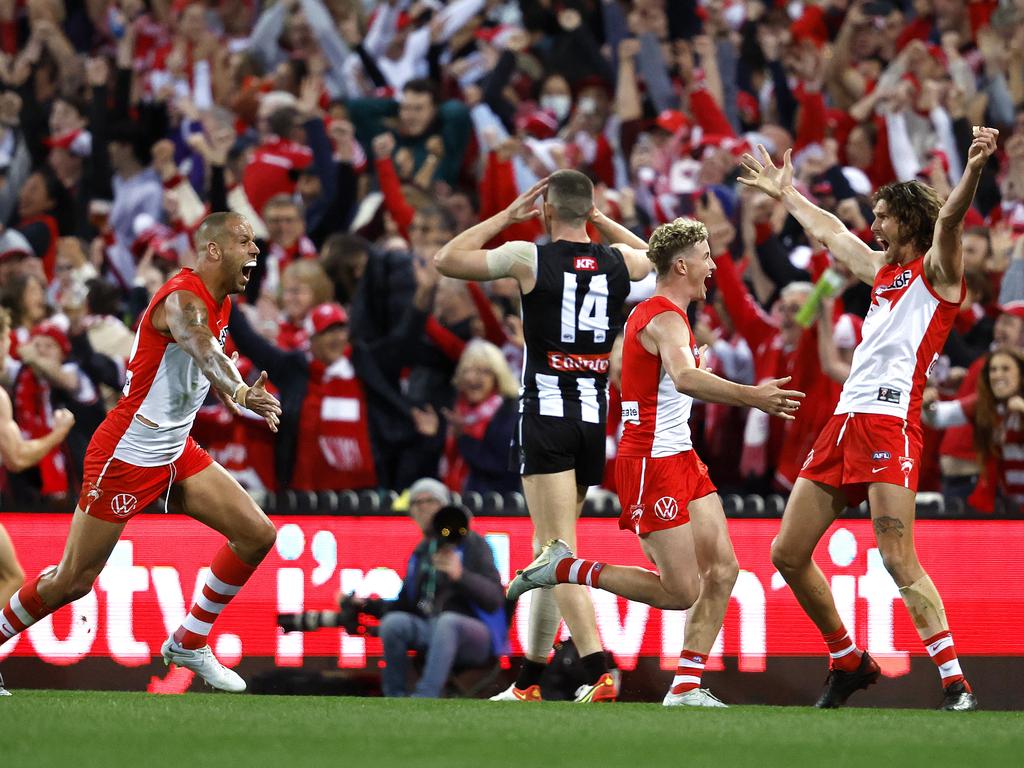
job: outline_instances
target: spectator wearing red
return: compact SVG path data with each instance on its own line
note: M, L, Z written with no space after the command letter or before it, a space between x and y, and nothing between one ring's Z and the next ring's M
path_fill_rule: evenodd
M299 118L295 99L290 94L275 92L264 96L260 105L259 120L261 142L255 150L251 161L245 168L242 178L242 185L253 208L258 211L263 211L268 202L277 195L290 195L294 192L298 173L310 165L313 159L312 149L295 141Z
M290 196L282 194L272 197L263 208L263 217L268 233L267 243L261 243L261 256L246 290L247 297L254 301L262 296L276 297L280 289L282 273L293 263L305 259L316 259L318 254L315 246L306 234L305 221L301 205Z
M929 403L924 416L935 428L968 427L971 431L976 455L982 470L977 486L967 500L969 505L983 512L993 512L998 500L1019 507L1024 501L1024 355L1018 349L1000 348L984 356L976 393L956 400Z
M285 351L304 350L309 346L308 318L314 307L329 302L333 295L333 287L327 275L317 261L310 259L305 259L289 264L281 277L281 298L280 302L283 315L277 339L277 345Z
M518 412L518 385L500 349L487 341L476 339L467 344L459 360L453 382L457 391L454 407L444 413L448 425L440 474L448 488L459 493L493 491L501 493L521 490L518 472L509 469L509 450ZM413 409L421 434L435 435L440 427L439 415L428 405L423 409Z
M260 369L265 370L279 391L283 414L276 449L276 473L282 487L313 491L376 488L377 480L369 434L365 391L351 360L347 312L339 305L327 302L313 309L308 319L309 351L283 351L257 334L237 307L233 310L229 328L239 352L250 359Z

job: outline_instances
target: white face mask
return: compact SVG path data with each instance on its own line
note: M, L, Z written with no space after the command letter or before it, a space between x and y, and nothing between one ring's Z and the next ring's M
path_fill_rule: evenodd
M571 96L563 94L550 94L541 97L540 102L542 108L551 110L560 122L564 121L568 116L570 112L572 104L572 100Z

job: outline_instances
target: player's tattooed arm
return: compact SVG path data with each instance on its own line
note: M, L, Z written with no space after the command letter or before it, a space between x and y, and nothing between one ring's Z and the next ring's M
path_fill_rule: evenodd
M205 303L196 295L188 291L177 291L170 294L164 303L166 325L176 343L190 355L217 390L231 396L244 384L243 379L209 328L208 312Z
M232 359L227 356L209 328L208 312L205 304L198 296L188 291L174 291L164 302L164 318L168 331L174 339L196 362L218 392L239 405L248 408L263 417L272 431L277 431L281 410L279 402L266 391L267 373L262 372L259 380L251 387L247 386L236 368Z
M890 516L881 516L873 519L873 527L877 538L878 537L888 533L894 533L897 537L902 538L904 533L904 524L897 518Z

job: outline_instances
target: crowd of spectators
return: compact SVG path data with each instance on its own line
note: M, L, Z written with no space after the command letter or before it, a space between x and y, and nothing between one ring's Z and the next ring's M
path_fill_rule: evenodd
M9 503L74 498L86 441L121 389L139 316L162 281L194 260L190 236L206 213L231 209L247 216L259 237L259 266L233 310L229 345L246 377L266 370L284 406L280 434L211 400L197 420L195 437L250 490L404 489L418 477L440 477L452 490L515 490L519 479L506 466L523 345L518 293L504 280L483 286L439 277L431 257L452 235L502 209L540 177L569 166L593 177L600 209L644 237L658 224L689 214L707 223L717 267L712 301L694 309L694 330L718 373L745 383L782 376L808 395L794 423L716 404L695 411L696 444L721 490L786 491L836 401L871 295L770 199L735 183L739 154L761 144L776 158L792 147L799 186L871 243L871 192L889 181L922 179L945 195L960 176L975 124L999 128L1001 147L986 169L963 239L969 292L943 355L932 367L925 408L938 431L928 430L922 487L970 499L980 509L1023 498L1020 355L1024 345L1024 0L823 0L819 3L716 0L0 0L0 300L9 315L10 351L0 362L1 383L11 389L16 421L29 438L48 432L56 409L68 408L77 419L67 441L36 469L7 475L2 492ZM819 278L838 286L815 318L801 324L796 315ZM543 235L536 221L513 226L509 238L535 240ZM653 289L652 277L630 296L637 302ZM609 423L609 460L614 460L616 418Z

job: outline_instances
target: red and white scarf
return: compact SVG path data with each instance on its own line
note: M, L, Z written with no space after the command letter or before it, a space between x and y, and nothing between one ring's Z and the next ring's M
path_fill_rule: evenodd
M455 404L455 413L462 423L462 434L477 440L482 440L493 417L501 407L504 401L500 393L496 392L476 405L472 405L460 395ZM447 435L444 455L442 461L441 473L447 486L453 491L462 492L469 474L469 468L459 451L456 432L450 427Z

